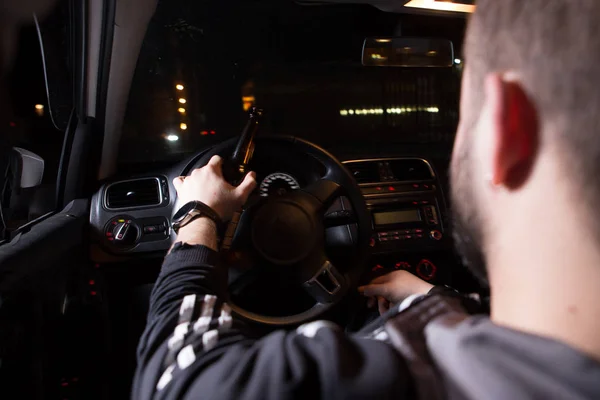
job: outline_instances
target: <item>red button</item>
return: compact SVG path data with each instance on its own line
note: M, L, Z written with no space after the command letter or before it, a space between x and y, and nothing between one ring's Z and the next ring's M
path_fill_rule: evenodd
M415 234L416 238L423 238L423 235L421 234L416 234L416 236Z
M388 232L381 232L377 234L381 237L386 236L388 236Z
M390 191L395 191L396 190L395 187L391 186L389 186L388 189Z
M405 262L400 262L396 263L394 268L397 269L410 269L411 267L409 263Z
M400 237L399 236L395 236L394 235L393 240L400 240Z
M412 236L410 235L405 235L404 238L407 239L412 239Z
M417 184L413 184L413 188L418 188L421 187Z
M421 229L415 229L414 232L417 233L423 233L423 230Z
M379 270L383 270L384 269L381 265L377 265L371 269L373 270L371 271L375 272Z
M375 247L375 245L376 243L374 238L371 238L370 241L370 247Z
M420 203L425 204L429 204L429 202L430 201L424 200Z
M385 242L389 240L389 238L385 237L384 237L380 238L380 240L381 242Z

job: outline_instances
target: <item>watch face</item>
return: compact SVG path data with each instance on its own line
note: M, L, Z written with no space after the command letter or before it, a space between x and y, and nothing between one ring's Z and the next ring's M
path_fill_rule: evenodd
M181 221L184 217L188 215L188 213L194 209L195 209L196 203L195 201L191 201L182 206L175 214L173 217L173 223L177 223Z

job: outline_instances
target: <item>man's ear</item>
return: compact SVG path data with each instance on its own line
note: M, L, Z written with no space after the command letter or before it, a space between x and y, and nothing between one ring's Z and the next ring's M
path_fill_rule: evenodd
M531 170L537 154L539 130L537 110L520 83L513 74L508 73L504 74L492 74L487 77L485 86L486 105L491 124L488 134L490 142L488 148L491 152L488 166L491 170L491 183L495 186L503 186L509 189L515 189L524 184Z

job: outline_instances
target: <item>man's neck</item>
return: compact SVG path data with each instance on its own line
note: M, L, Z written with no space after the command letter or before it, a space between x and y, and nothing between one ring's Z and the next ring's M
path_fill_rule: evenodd
M495 323L529 333L551 338L565 343L600 361L600 256L595 242L589 237L585 237L583 231L562 230L556 224L554 228L525 234L522 232L506 238L504 245L499 245L488 263L492 291L491 316ZM501 251L508 248L512 251Z

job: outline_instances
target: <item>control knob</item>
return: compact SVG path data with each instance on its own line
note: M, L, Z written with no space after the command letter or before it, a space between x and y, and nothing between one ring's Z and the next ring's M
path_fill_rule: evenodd
M420 261L421 262L417 265L416 270L417 274L423 279L427 281L428 281L434 278L437 270L436 266L430 261L424 259Z
M433 239L438 241L442 239L443 235L442 234L439 230L432 230L430 233L430 237Z
M129 246L133 245L137 242L140 232L139 228L132 219L120 217L112 220L108 225L105 234L107 240L113 244L120 246Z

